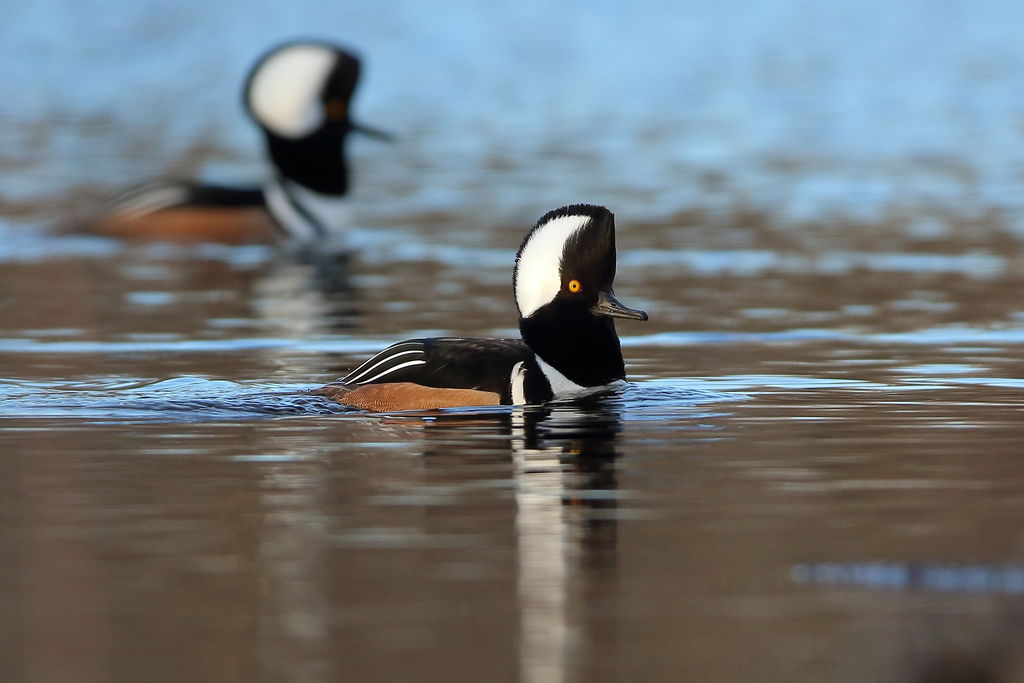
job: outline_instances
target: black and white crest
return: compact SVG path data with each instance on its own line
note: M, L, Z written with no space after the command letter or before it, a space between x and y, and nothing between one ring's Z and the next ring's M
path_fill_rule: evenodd
M576 280L585 296L611 289L615 274L616 262L614 227L614 215L605 207L577 203L546 213L526 236L517 254L514 276L516 303L523 318L529 317L542 306L552 301L572 280Z
M270 159L284 178L320 195L339 197L347 193L349 176L344 150L347 135L356 130L380 137L386 135L374 129L354 123L351 117L350 102L359 79L360 61L355 55L337 46L325 42L301 41L286 44L273 49L257 62L246 83L244 97L246 109L265 133Z
M347 118L347 113L340 108L347 107L359 77L360 63L355 56L333 45L314 41L297 41L278 46L261 57L251 71L244 88L244 99L247 110L258 124L272 134L287 139L299 139L313 134L333 117L338 119Z

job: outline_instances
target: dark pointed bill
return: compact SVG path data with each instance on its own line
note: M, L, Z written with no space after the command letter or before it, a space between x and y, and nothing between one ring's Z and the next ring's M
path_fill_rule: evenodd
M590 309L594 314L607 316L611 317L644 321L648 321L648 314L641 310L628 307L620 302L609 292L600 292L598 302Z
M387 142L394 142L394 137L391 133L360 123L350 121L349 124L350 130L361 133L375 139Z

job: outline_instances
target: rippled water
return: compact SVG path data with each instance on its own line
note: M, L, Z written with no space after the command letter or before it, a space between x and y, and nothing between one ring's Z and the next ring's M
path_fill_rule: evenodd
M0 169L0 680L182 680L813 681L1024 680L1020 602L1024 556L1024 222L1024 90L1020 3L761 2L518 3L501 9L454 1L439 8L329 6L314 2L129 4L102 17L79 2L14 3L0 32ZM346 264L263 246L130 244L48 230L87 213L99 195L151 173L198 173L223 180L259 174L258 141L239 113L237 86L252 56L285 36L326 32L363 49L368 75L355 106L363 119L399 133L396 145L356 144L354 252ZM604 202L618 214L618 295L652 320L618 325L632 385L620 393L582 404L376 416L350 412L304 391L335 378L384 344L413 335L514 335L511 260L526 228L546 210L571 201Z

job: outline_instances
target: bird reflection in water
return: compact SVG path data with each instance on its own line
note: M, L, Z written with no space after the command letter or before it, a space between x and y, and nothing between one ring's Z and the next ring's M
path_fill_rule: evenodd
M301 339L328 332L344 332L350 330L360 314L359 293L352 283L351 270L354 257L353 252L317 252L313 250L297 249L277 256L253 283L249 300L262 320L272 323L280 337Z
M451 449L460 447L450 428L480 422L499 422L509 437L516 508L517 584L520 621L519 654L521 681L560 681L576 666L570 661L575 645L589 640L576 630L590 621L580 613L591 605L587 597L609 572L614 573L617 553L617 441L621 426L620 408L615 399L600 397L572 403L516 408L512 412L481 415L450 414L428 424L426 453L452 457Z
M616 551L616 440L620 427L619 411L607 403L595 401L590 405L564 405L519 411L512 416L512 441L516 483L518 559L518 583L520 612L520 668L524 681L563 680L570 668L568 658L572 643L581 640L574 628L582 621L572 616L579 603L572 598L576 590L588 588L583 576L589 569L613 568Z

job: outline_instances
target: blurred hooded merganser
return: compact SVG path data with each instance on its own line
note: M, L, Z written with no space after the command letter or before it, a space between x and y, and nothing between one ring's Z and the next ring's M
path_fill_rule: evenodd
M265 242L283 237L303 242L338 239L347 224L345 200L349 179L344 147L348 133L355 131L388 140L387 133L353 122L348 108L360 75L360 59L341 48L324 42L300 41L277 46L259 59L249 74L244 89L245 109L263 132L274 171L262 187L236 188L182 181L159 181L130 188L114 198L103 217L93 223L94 232L119 237L194 241Z
M343 404L374 411L418 410L451 407L508 404L535 404L555 399L569 399L609 390L625 383L625 369L613 318L647 320L647 313L622 305L611 293L616 267L614 216L607 208L591 205L571 205L549 212L541 218L524 239L516 257L514 287L522 339L431 338L402 341L383 350L339 380L313 391Z

